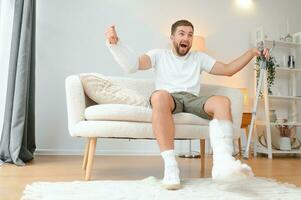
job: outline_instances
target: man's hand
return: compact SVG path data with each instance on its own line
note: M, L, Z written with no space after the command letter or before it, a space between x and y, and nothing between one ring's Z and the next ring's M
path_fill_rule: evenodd
M263 53L263 55L268 61L270 57L269 49L268 48L264 48ZM257 48L253 48L255 49L252 49L252 51L255 57L256 56L260 56L261 54L261 53Z
M117 44L118 40L118 37L116 32L115 27L113 24L112 26L108 27L105 34L106 34L106 37L110 44Z

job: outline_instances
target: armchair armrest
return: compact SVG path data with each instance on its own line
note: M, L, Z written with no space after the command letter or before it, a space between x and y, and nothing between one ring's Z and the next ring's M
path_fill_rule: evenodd
M73 134L73 127L79 122L85 120L84 113L86 106L86 99L85 95L80 78L78 75L70 75L72 76L68 76L65 80L66 99L67 105L68 126L68 129L71 136L75 136Z

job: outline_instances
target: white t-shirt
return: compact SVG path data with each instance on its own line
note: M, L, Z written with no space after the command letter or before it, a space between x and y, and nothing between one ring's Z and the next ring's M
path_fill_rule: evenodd
M173 53L172 50L164 49L155 49L145 53L150 57L152 66L154 68L155 76L155 90L166 90L171 93L176 92L184 91L199 95L201 79L200 73L204 70L209 73L216 61L216 60L204 53L197 51L193 51L189 52L184 56L178 56Z

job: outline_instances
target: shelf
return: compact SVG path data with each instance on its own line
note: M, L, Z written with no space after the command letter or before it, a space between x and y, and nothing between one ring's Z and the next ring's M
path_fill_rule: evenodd
M276 67L274 68L278 71L282 71L297 72L301 72L301 69L297 68L293 68L292 70L292 68L282 67Z
M301 46L301 44L300 43L288 42L282 41L270 40L265 40L263 41L266 47L269 48L273 47L273 42L275 41L275 47L293 48L295 48Z
M271 99L276 99L291 100L301 100L301 97L299 96L283 96L273 95L269 95L267 96Z
M284 151L280 150L272 149L272 153L275 154L275 153L282 154L282 153L285 154L298 154L300 153L301 155L301 149L294 149L290 151ZM259 145L257 145L256 149L256 153L261 153L268 154L268 152L267 148L263 147Z
M301 122L290 122L282 123L274 122L270 122L270 125L281 125L296 126L301 126ZM267 124L263 121L256 121L256 124L259 125L265 125Z
M268 89L268 84L263 84L263 88L260 89L262 92L259 99L263 101L268 100L263 104L259 104L264 108L262 113L269 115L269 110L272 105L275 110L283 105L273 104L276 103L285 103L287 107L285 113L287 110L287 115L291 117L288 122L283 123L279 122L272 121L264 118L255 120L255 129L260 127L266 132L267 139L266 143L269 143L269 147L274 146L271 144L273 136L271 132L275 126L276 129L279 126L288 126L296 129L295 131L299 133L299 127L301 127L301 119L297 118L297 106L299 106L299 100L301 100L301 94L298 93L299 85L298 84L299 77L297 77L301 71L301 65L295 65L295 68L291 68L287 67L287 63L282 64L278 63L275 67L276 74L280 75L280 81L285 80L288 86L285 92L276 92L270 95L265 93ZM262 39L262 41L257 42L253 42L257 48L260 47L260 43L263 43L264 47L269 49L274 48L277 52L278 56L283 56L287 57L286 53L290 52L290 55L294 55L295 57L299 57L301 48L301 43L281 41L279 40L266 39ZM273 154L301 154L301 148L295 149L290 150L292 151L285 151L274 149L269 149L266 147L260 145L255 139L254 154L259 153L267 154L269 159L273 158ZM258 41L259 36L265 35L261 26L255 32L256 40ZM254 70L255 88L257 92L258 89L256 85L257 71ZM277 79L275 79L275 88L277 85L276 83ZM281 109L281 113L285 111Z

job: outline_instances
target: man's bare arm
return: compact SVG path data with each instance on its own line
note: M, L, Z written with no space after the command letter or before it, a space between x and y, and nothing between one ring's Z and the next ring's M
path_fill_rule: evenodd
M239 71L243 68L251 61L254 56L258 56L260 55L260 51L257 50L259 49L254 48L249 50L248 51L233 61L228 64L222 63L224 62L217 61L210 72L210 74L218 75L231 76L238 72ZM266 49L264 49L263 55L268 59L270 55L269 56L269 51L266 47Z
M144 55L139 56L139 70L146 70L151 68L152 66L150 57L148 55L144 54Z

